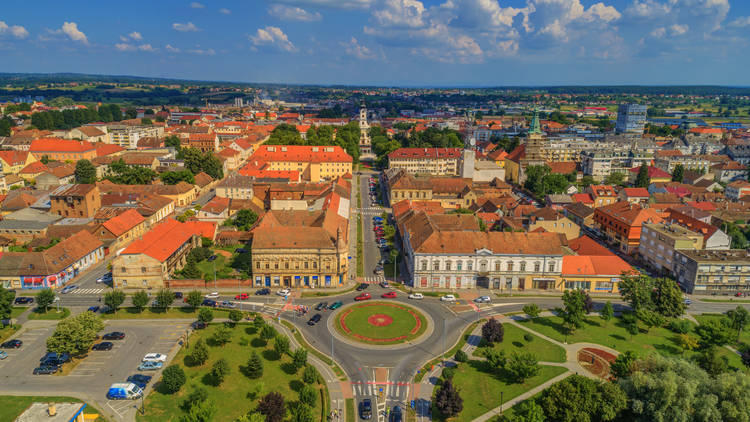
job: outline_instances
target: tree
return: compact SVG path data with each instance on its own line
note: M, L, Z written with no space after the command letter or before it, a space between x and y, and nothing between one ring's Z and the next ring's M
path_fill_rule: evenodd
M651 295L654 289L653 280L649 277L641 274L635 275L623 275L618 287L622 298L629 303L630 307L635 311L641 308L651 309L653 305Z
M131 119L135 119L136 118L138 113L136 109L132 107L130 107L125 110L125 118L129 120Z
M280 422L284 419L286 412L285 402L283 396L277 392L270 392L261 399L258 404L258 411L266 417L266 422Z
M184 370L178 365L171 365L164 369L162 376L162 383L166 391L171 394L178 392L183 385L185 384L186 380L186 376Z
M55 300L55 294L53 290L49 288L44 288L37 293L36 297L37 307L40 312L44 312L46 313L49 307Z
M534 400L526 400L513 407L513 415L503 415L499 418L498 422L545 422L547 421L544 409Z
M209 350L204 339L200 337L195 343L189 355L190 360L193 364L201 366L208 360L209 356Z
M584 304L584 308L585 312L587 315L594 311L594 304L593 300L588 293L585 293Z
M727 315L729 318L731 328L737 330L737 339L738 343L742 331L747 324L750 323L750 313L743 307L738 305L735 309L727 311Z
M153 121L149 118L145 118L145 117L141 119L141 124L144 125L152 125L153 123Z
M293 364L297 370L305 366L307 362L307 357L308 353L306 349L300 347L292 352L292 358Z
M722 373L727 372L729 367L728 360L725 356L719 356L713 348L705 349L698 355L696 360L699 366L710 375L715 377Z
M185 410L188 411L194 406L206 401L208 397L208 393L206 389L200 386L196 386L188 395L182 403L180 407Z
M435 396L435 405L442 415L447 418L457 416L463 409L463 401L458 392L453 386L451 380L445 380L439 388Z
M201 278L202 274L200 270L197 266L197 262L194 256L189 253L185 265L181 271L182 276L187 279L197 279Z
M172 136L168 136L164 139L164 143L165 147L169 147L173 148L179 152L181 147L181 141L179 137L175 135L170 135Z
M201 292L196 290L189 291L186 297L186 303L191 306L194 311L202 302L203 298Z
M578 375L572 375L559 382L552 385L541 393L539 404L542 408L546 416L545 420L590 422L609 421L615 420L627 406L627 397L623 391L617 384L597 381Z
M528 304L523 306L523 312L527 314L531 319L538 317L541 311L537 304Z
M695 349L699 346L698 340L693 336L684 332L683 334L678 334L677 338L677 342L683 351L691 351Z
M648 166L645 162L640 166L635 182L635 187L644 188L648 187L650 184L649 170Z
M734 336L729 330L730 329L728 320L725 318L719 321L713 320L708 320L699 325L694 329L699 338L700 347L704 349L709 349L715 346L721 346L730 342Z
M233 223L239 230L248 230L257 221L258 217L257 213L250 209L242 209L238 211Z
M216 406L213 401L208 400L204 400L191 407L186 415L182 415L180 418L180 422L212 422L217 411Z
M682 183L684 178L684 166L681 164L677 164L674 169L672 173L672 177L671 180L677 182Z
M610 301L607 301L604 306L600 311L600 315L603 320L608 323L614 316L614 310L612 305Z
M684 314L686 306L683 297L682 293L678 286L676 281L668 278L660 278L653 281L652 299L654 306L654 310L664 317L675 318Z
M745 366L750 367L750 348L746 348L745 351L742 352L741 357L742 361Z
M84 313L64 319L58 323L54 332L46 341L47 350L51 352L64 353L68 353L75 356L87 353L98 337L98 333L104 328L104 324L99 316L91 312L84 312Z
M284 336L277 336L274 341L274 349L278 356L280 357L288 352L290 348L290 342L288 338Z
M490 318L487 322L483 324L481 331L482 331L482 337L487 343L491 345L497 342L503 342L504 330L503 325L493 318Z
M143 290L139 290L139 291L135 293L132 297L132 305L136 308L138 312L142 312L147 305L149 301L149 297L147 293Z
M507 360L503 369L516 383L523 383L528 379L538 374L541 369L538 364L538 360L534 354L530 353L521 353L513 352Z
M194 175L188 170L182 170L178 171L168 171L160 174L159 177L165 185L174 185L180 182L185 182L189 184L195 184Z
M300 401L308 406L314 406L316 401L317 393L313 387L308 384L302 387L299 392Z
M624 184L625 174L616 172L615 173L611 173L604 178L603 183L606 185L620 186Z
M215 362L211 369L209 373L212 378L217 386L221 384L230 371L229 365L226 359L221 358Z
M635 363L637 359L637 355L632 351L626 351L626 352L619 354L615 360L610 364L610 373L616 378L624 378L630 376L634 372L635 368Z
M663 316L656 312L646 309L640 309L636 312L636 316L638 320L642 321L647 328L647 330L653 327L660 327L665 324L665 320Z
M558 316L561 316L567 328L566 335L572 333L576 329L582 326L585 313L585 299L586 295L583 290L578 289L576 290L569 290L565 291L562 298L564 307L557 309Z
M0 287L0 319L4 327L7 324L11 317L13 308L13 304L15 297L15 291L8 290L1 286Z
M303 381L308 384L312 384L319 381L319 375L317 371L314 366L310 365L308 365L305 369L303 373Z
M313 415L312 408L304 403L298 402L299 403L290 404L290 410L291 416L289 420L291 422L314 422L315 418Z
M198 313L198 320L205 323L208 323L212 321L214 317L213 312L211 309L206 308L202 308Z
M253 412L242 416L234 420L236 421L233 422L265 422L265 418L262 414L254 412Z
M175 299L174 294L170 289L160 289L156 296L157 307L167 310L171 306Z
M227 343L231 342L232 335L232 331L227 327L223 325L219 325L221 326L217 327L212 336L212 340L223 347Z
M254 351L253 351L248 361L246 368L246 373L249 378L256 379L262 377L263 373L263 364L258 354Z
M233 325L242 320L243 316L243 312L236 309L233 309L229 311L228 318L232 321Z
M460 350L457 350L454 356L454 360L460 363L469 361L468 360L468 355L462 349L458 349Z
M0 119L0 136L9 137L11 134L11 129L14 125L13 121L8 117L3 117L5 118Z
M271 326L267 324L264 324L260 330L260 337L264 340L269 341L276 337L278 335L275 329Z
M118 289L114 289L109 291L104 294L104 302L107 307L115 312L119 309L120 306L124 303L125 299L125 295L124 291Z
M80 159L76 164L74 174L75 180L77 184L92 184L96 182L96 169L90 161L86 159Z

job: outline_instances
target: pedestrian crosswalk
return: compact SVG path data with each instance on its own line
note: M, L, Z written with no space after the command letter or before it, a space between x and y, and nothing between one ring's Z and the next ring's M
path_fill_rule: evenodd
M405 382L397 382L379 383L369 382L361 383L352 383L352 387L354 395L361 398L370 397L376 397L379 399L389 401L408 402L409 398L410 384Z
M100 294L106 290L103 288L97 288L81 289L79 288L69 293L72 294L78 294L83 295L92 294L90 295L96 294Z
M385 277L381 275L378 276L368 277L363 278L360 282L362 283L371 284L377 284L382 282L385 281Z

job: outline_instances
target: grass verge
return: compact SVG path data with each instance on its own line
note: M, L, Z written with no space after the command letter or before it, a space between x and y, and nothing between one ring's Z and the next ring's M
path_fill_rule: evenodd
M129 308L120 308L116 313L107 313L101 314L102 319L108 320L113 319L193 319L197 318L197 311L189 307L184 307L170 308L166 310L159 308L145 308L142 312L138 312L135 308L127 307ZM215 318L227 318L229 310L219 309L212 308Z
M4 327L3 328L0 324L0 342L2 342L14 334L21 328L21 324L12 324Z
M530 351L535 354L539 361L550 362L566 362L566 353L563 348L526 331L516 326L509 324L504 324L504 334L502 343L494 343L493 349L499 351L504 350L507 354L514 352ZM473 355L481 357L483 348L478 348Z
M12 319L17 318L17 317L28 309L30 309L30 307L14 307L11 309L11 313L10 318Z
M472 332L479 324L485 322L484 318L474 322L467 327L463 332L458 343L447 352L445 356L454 356L456 352L464 346ZM435 365L443 360L443 356L439 356L425 364L414 377L414 382L419 383L430 369Z
M427 330L427 320L419 311L407 305L380 301L371 302L369 301L346 308L345 314L337 315L335 325L340 334L357 342L376 345L401 344L417 338ZM370 321L370 317L375 317L382 315L391 318L390 324L383 326L373 325ZM341 315L345 315L343 323ZM344 330L345 325L349 331Z
M33 402L52 403L79 403L83 401L73 397L51 396L9 396L5 395L0 397L0 420L5 421L13 421L30 406ZM107 420L102 416L100 411L88 403L84 411L85 414L93 414L95 413L101 415L95 420L98 422L104 422Z
M357 418L357 416L355 410L354 400L353 398L350 398L346 399L346 421L349 422L356 422Z
M331 367L335 374L341 378L345 380L343 370L330 358L313 347L309 345L301 334L292 323L291 323L282 319L281 323L289 329L292 333L295 339L298 343L304 347L311 353L319 359Z
M325 297L339 295L348 293L354 290L359 284L356 284L344 290L330 291L303 291L301 297L305 298L314 297Z
M67 318L70 314L70 310L66 308L62 308L60 312L53 308L52 308L45 312L41 312L33 311L28 314L28 320L61 320Z

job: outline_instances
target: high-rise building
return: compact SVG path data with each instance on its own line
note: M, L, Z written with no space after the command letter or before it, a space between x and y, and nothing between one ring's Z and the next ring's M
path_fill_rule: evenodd
M643 134L647 113L647 106L639 104L621 104L618 108L618 115L616 123L616 133Z

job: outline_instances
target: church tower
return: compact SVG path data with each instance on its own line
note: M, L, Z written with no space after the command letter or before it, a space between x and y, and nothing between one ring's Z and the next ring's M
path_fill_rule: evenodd
M369 132L370 127L367 120L367 109L363 103L359 115L359 124L360 134L359 147L361 155L367 155L371 154L371 141L370 137Z

